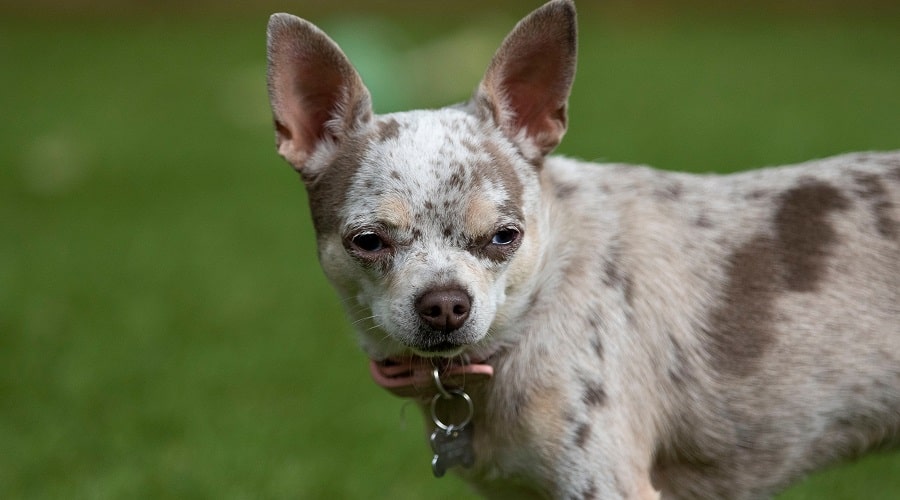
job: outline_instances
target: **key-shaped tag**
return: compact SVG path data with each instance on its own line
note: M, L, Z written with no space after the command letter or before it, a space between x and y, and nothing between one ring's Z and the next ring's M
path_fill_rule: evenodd
M432 462L432 467L435 477L442 477L447 469L459 465L468 468L474 464L475 460L474 450L472 445L473 431L472 424L459 427L449 426L445 429L436 428L431 435L430 442L434 455Z
M469 468L475 463L475 457L473 443L473 429L471 422L474 412L474 405L470 396L463 389L455 389L447 390L440 380L438 368L434 367L432 374L438 392L431 400L430 411L432 420L436 426L430 437L430 442L434 455L432 461L433 474L437 477L442 477L448 468L459 465ZM465 412L461 422L453 424L449 424L442 421L438 414L438 403L443 402L451 404L460 400L465 403Z

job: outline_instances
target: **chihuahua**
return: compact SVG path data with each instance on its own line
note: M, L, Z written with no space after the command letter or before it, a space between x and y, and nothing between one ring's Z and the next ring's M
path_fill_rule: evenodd
M698 175L659 171L642 166L591 163L550 155L567 129L567 102L576 64L576 15L572 0L553 0L521 20L501 44L469 102L438 109L374 115L368 90L338 45L311 23L287 14L272 15L268 27L268 85L278 153L300 173L307 191L323 270L347 306L376 381L396 393L418 399L434 421L435 473L464 461L458 472L481 493L491 498L766 498L815 470L900 441L900 152L850 154L794 165L726 175Z

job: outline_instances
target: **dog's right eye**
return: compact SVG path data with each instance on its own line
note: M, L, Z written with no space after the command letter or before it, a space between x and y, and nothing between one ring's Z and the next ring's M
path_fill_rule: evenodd
M373 232L366 232L358 234L352 238L351 242L355 248L364 252L371 253L378 252L384 249L386 245L380 236Z

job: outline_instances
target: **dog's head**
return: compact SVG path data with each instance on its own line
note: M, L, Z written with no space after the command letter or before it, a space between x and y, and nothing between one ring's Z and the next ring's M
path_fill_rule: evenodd
M367 353L376 360L411 352L423 355L456 355L467 349L485 353L500 341L491 333L504 330L525 307L523 287L539 261L540 205L539 170L545 155L555 148L565 131L567 99L575 68L575 11L570 0L558 0L548 3L521 21L503 42L469 104L435 110L373 115L369 92L339 47L314 25L288 14L273 15L268 26L268 88L274 116L278 152L300 173L307 188L323 270L343 297Z

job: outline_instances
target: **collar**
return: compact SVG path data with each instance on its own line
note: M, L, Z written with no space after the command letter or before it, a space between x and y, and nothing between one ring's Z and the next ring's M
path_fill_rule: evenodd
M406 398L429 399L439 391L433 380L433 369L438 368L440 376L441 384L449 388L463 388L469 382L484 381L493 375L493 367L484 360L474 361L445 358L426 358L414 355L396 358L390 358L380 361L371 360L369 366L371 375L375 383L397 396Z

